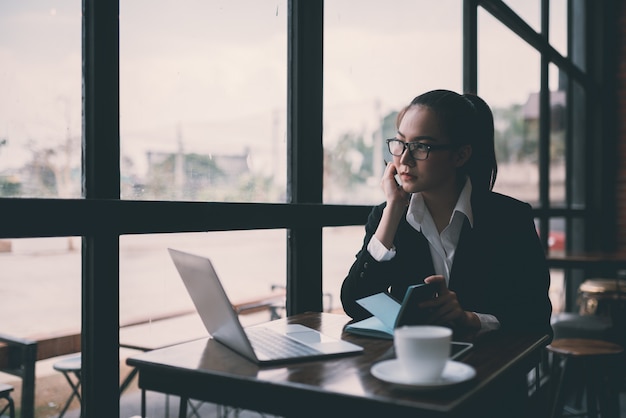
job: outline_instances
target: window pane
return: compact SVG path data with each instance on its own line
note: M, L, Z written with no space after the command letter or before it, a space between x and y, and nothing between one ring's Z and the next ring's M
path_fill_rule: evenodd
M565 250L566 242L565 244L566 232L566 227L565 229L566 222L564 218L550 218L549 223L549 227L548 246L550 254L563 254Z
M567 85L565 73L559 72L557 67L551 64L549 68L551 79L558 79L559 81L555 87L550 86L550 103L551 101L550 116L551 120L550 127L550 189L549 193L551 206L565 207L566 203L566 191L565 187L566 169L566 153L567 113Z
M550 44L559 52L564 56L567 56L567 32L568 28L567 24L568 2L565 0L550 0L549 39Z
M196 311L169 254L166 248L172 248L207 257L211 260L232 303L236 304L272 293L272 286L283 290L286 284L286 230L260 230L258 231L230 231L224 232L130 235L120 237L120 320L122 324L141 319L148 319L185 311ZM261 314L261 319L269 320L268 311ZM242 315L247 320L259 318L255 316Z
M48 6L38 2L0 1L0 62L2 66L0 73L0 179L0 197L44 197L77 198L81 196L80 150L81 120L81 1L71 0Z
M419 94L431 89L442 88L458 91L462 90L462 35L461 1L431 2L402 1L398 0L388 2L362 1L357 8L351 0L330 0L325 2L324 77L324 203L370 204L382 201L383 195L379 185L384 166L384 135L395 135L394 114Z
M364 226L352 226L348 227L341 227L325 228L323 231L323 276L324 310L341 310L342 306L340 298L341 285L355 259L357 253L361 248L365 231Z
M538 142L539 126L539 102L538 98L540 58L539 54L490 15L479 9L478 42L478 81L479 93L491 107L494 115L496 142L496 151L498 162L498 175L494 190L536 205L539 198ZM505 60L502 55L503 50L507 51Z
M565 283L564 279L565 275L563 270L559 269L550 269L550 280L549 297L551 301L552 305L552 315L557 314L563 312L565 309L565 293L566 295L564 284Z
M120 3L120 85L122 197L133 199L276 202L285 200L286 180L286 133L287 1L241 0L225 2L202 2L187 0L181 2L138 0Z
M0 239L0 262L2 269L0 314L1 322L0 333L13 337L31 339L51 338L80 335L81 329L81 237L56 237L54 238ZM58 416L71 390L61 373L53 371L52 366L59 358L54 357L36 361L36 416ZM17 410L21 410L22 379L16 375L0 373L0 382L11 384L15 389L13 396ZM47 344L45 351L39 346L38 355L69 355L76 346L57 340L58 344ZM75 401L71 409L78 405Z

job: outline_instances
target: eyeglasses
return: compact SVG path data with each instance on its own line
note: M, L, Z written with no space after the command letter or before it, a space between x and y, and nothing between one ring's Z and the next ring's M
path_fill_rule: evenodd
M429 156L431 150L439 150L453 148L452 144L431 145L420 142L406 142L394 138L386 140L389 151L393 156L402 156L407 148L412 158L416 160L426 160Z

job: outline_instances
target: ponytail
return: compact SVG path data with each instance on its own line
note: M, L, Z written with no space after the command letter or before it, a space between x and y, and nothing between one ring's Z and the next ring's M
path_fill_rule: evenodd
M468 162L467 172L472 177L472 184L476 183L482 190L485 186L489 190L493 190L497 176L497 162L495 152L494 122L492 111L485 101L478 96L473 94L464 94L463 96L472 106L475 112L475 138L472 142L473 155Z

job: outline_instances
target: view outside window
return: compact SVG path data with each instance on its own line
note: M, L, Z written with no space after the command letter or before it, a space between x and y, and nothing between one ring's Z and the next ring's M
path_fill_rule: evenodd
M478 94L482 96L491 107L494 115L496 142L496 154L498 162L498 174L494 190L511 196L537 206L539 201L539 144L538 139L539 129L540 54L533 49L485 11L479 8L478 25Z
M27 339L48 338L64 335L79 335L81 331L81 237L54 237L46 238L0 239L0 294L2 298L0 305L0 333L4 336ZM61 374L53 370L52 364L60 358L55 357L36 362L36 376L35 417L58 416L70 394L71 389ZM23 380L16 375L0 372L0 383L12 385L16 389L12 394L17 411L16 416L25 416L20 414ZM53 347L49 343L47 353L55 350L60 355L70 355L67 344L60 343Z
M286 230L258 230L256 231L227 231L223 232L129 235L120 237L120 319L122 323L144 318L158 317L169 313L195 309L170 257L167 249L171 248L210 258L231 301L236 304L271 294L274 288L278 290L284 289L286 282Z
M0 1L0 198L81 198L81 0L68 0L57 2L34 0L30 1ZM19 338L29 338L60 333L75 334L81 331L81 237L55 237L51 238L0 239L0 293L2 297L0 315L3 319L0 330L3 335ZM71 390L67 385L68 394L61 390L36 397L38 416L57 416ZM42 378L59 386L68 384L59 373L42 371L48 368L43 360L37 364L36 388L46 390ZM19 412L21 379L13 375L0 373L0 382L11 384L16 390L13 395ZM53 222L53 214L41 213Z
M565 0L552 0L549 2L550 6L550 16L549 23L550 27L549 34L549 40L552 47L553 47L564 57L568 56L567 47L567 33L568 27L566 18L568 9L567 5L569 1Z
M285 202L286 196L287 0L247 0L218 2L137 0L120 2L120 107L122 199L269 202Z
M0 280L0 293L3 301L0 305L0 315L3 319L0 329L0 333L16 337L27 338L32 336L49 334L59 330L79 332L81 324L81 266L80 237L56 237L52 238L29 238L0 241L0 263L3 274Z
M449 0L442 2L399 0L384 2L370 0L359 2L359 7L354 7L354 2L349 0L329 0L324 2L324 106L323 110L324 178L324 202L331 204L378 204L384 199L379 185L384 167L384 139L395 136L395 114L416 96L428 90L441 88L462 91L462 2Z
M36 0L32 1L0 1L0 136L0 197L81 198L81 193L81 40L81 0L69 0L54 2Z
M365 231L364 226L349 226L347 227L331 227L324 228L322 237L323 241L323 278L324 308L334 310L341 310L342 306L340 298L341 285L355 259L357 253L361 248Z
M550 204L553 207L566 207L566 201L565 179L566 175L566 152L567 104L567 82L565 73L559 71L557 66L550 64L549 69L552 79L556 85L551 85L550 90L550 170L549 168L550 186L549 190Z

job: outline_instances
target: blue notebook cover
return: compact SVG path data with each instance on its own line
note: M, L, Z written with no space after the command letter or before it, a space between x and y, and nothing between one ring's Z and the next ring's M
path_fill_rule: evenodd
M383 292L362 298L355 301L374 316L346 325L346 331L357 334L380 338L393 339L394 328L405 325L417 325L426 324L428 320L428 311L424 310L419 307L419 303L435 297L436 286L430 284L422 283L409 286L401 303L388 293Z
M389 339L393 339L393 332L397 316L402 305L387 293L380 293L357 300L357 302L374 316L349 324L345 327L346 331L356 334L373 337Z

